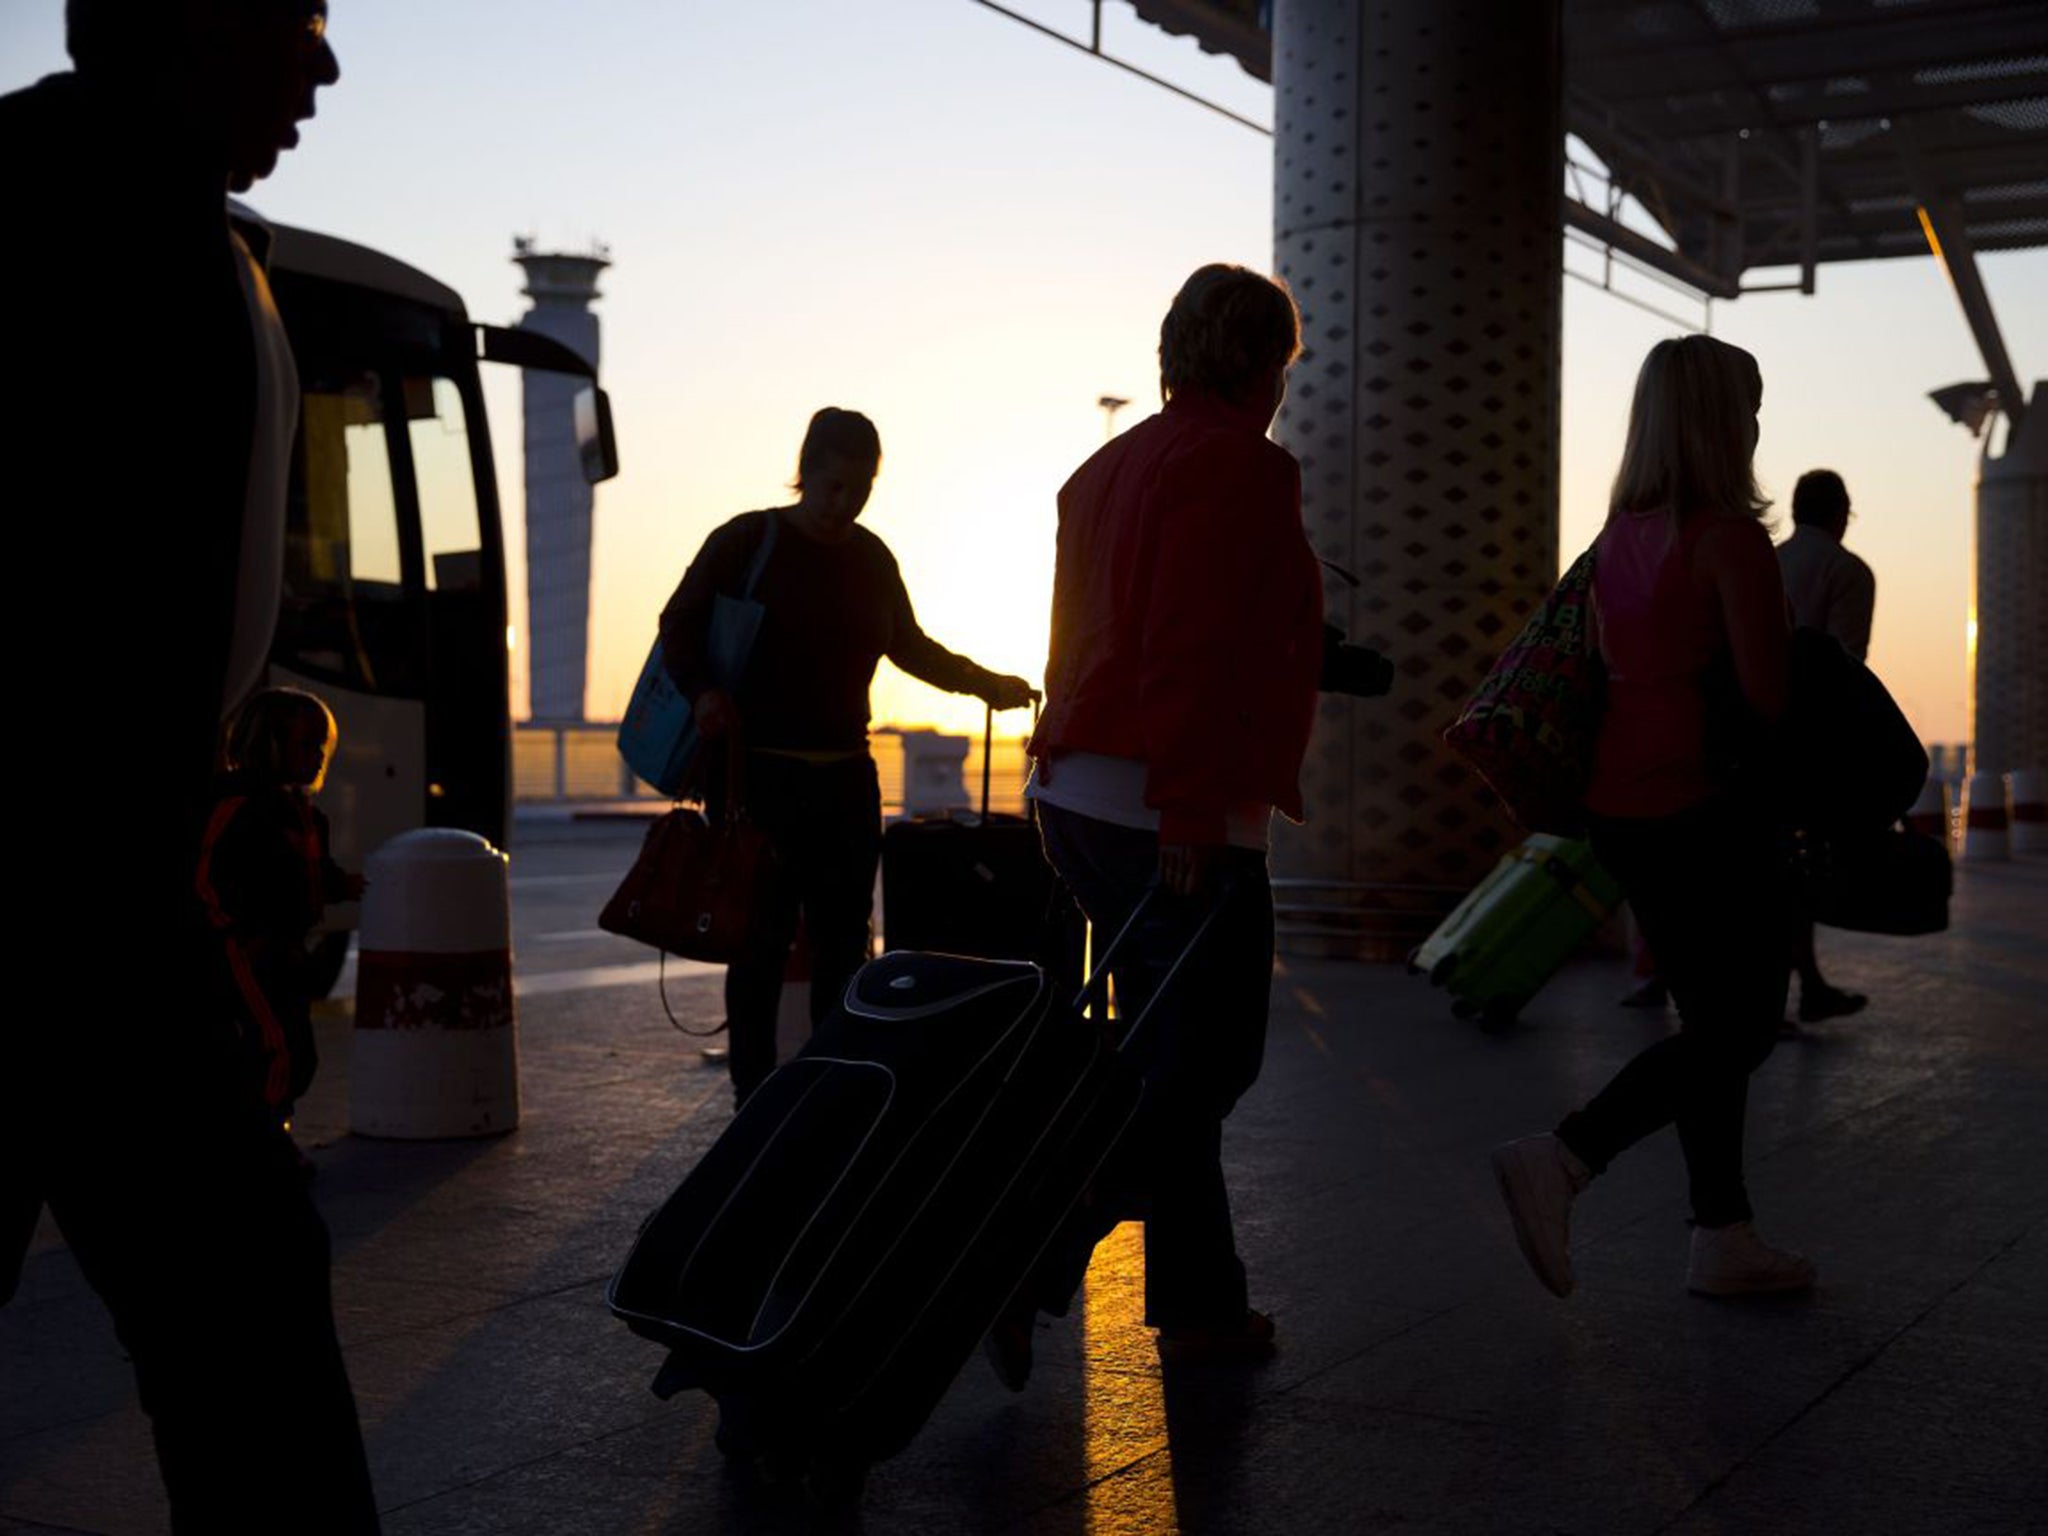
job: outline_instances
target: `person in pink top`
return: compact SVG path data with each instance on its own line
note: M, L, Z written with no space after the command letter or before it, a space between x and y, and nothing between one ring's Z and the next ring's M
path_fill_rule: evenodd
M1596 550L1595 607L1609 690L1586 801L1594 851L1624 887L1682 1018L1681 1030L1635 1055L1594 1098L1548 1132L1497 1147L1492 1163L1522 1251L1541 1281L1559 1297L1573 1289L1568 1220L1574 1197L1622 1151L1667 1125L1675 1125L1686 1161L1693 1218L1687 1285L1696 1293L1730 1295L1805 1289L1816 1277L1810 1261L1767 1244L1755 1230L1742 1167L1747 1078L1773 1048L1786 999L1792 918L1784 835L1770 809L1730 778L1720 748L1730 728L1769 728L1787 709L1790 633L1785 593L1753 467L1763 380L1752 355L1702 334L1658 343L1639 373L1624 454Z

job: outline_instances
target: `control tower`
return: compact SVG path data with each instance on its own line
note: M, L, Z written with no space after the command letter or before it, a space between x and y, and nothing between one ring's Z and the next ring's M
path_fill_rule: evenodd
M549 724L574 724L585 718L591 578L593 488L583 474L575 437L572 402L585 381L567 375L528 370L523 373L527 581L531 720ZM520 329L541 333L571 348L595 367L599 360L599 321L591 309L600 273L610 264L608 250L598 245L586 254L544 253L529 238L517 237L514 260L522 267L532 308L517 322Z

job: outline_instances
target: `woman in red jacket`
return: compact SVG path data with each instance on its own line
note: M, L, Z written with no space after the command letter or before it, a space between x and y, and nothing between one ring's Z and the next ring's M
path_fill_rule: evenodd
M1245 268L1212 264L1189 277L1160 328L1162 410L1110 442L1079 468L1061 491L1046 708L1031 744L1036 801L1046 852L1104 940L1119 931L1155 879L1166 889L1115 975L1120 1009L1135 1017L1219 891L1219 919L1150 1024L1141 1052L1148 1087L1140 1117L1099 1182L1077 1240L1025 1299L1058 1310L1084 1271L1088 1250L1124 1214L1146 1215L1146 1311L1166 1357L1265 1352L1273 1324L1249 1306L1220 1163L1221 1123L1261 1069L1273 958L1273 907L1265 859L1272 811L1300 818L1299 772L1313 719L1323 647L1321 575L1302 528L1298 463L1266 436L1299 348L1299 317L1285 287ZM1013 1387L1029 1372L1028 1311L992 1334L992 1358Z

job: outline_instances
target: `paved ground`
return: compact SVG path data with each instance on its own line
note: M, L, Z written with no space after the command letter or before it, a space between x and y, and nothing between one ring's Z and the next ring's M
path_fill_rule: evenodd
M1953 933L1920 942L1823 935L1834 978L1879 998L1867 1015L1787 1041L1759 1073L1751 1101L1751 1174L1764 1228L1814 1255L1823 1283L1811 1298L1730 1305L1687 1296L1680 1283L1686 1234L1677 1148L1665 1134L1625 1158L1579 1204L1579 1294L1560 1303L1539 1288L1515 1252L1484 1161L1493 1141L1546 1125L1667 1023L1611 1006L1625 982L1618 961L1576 964L1500 1039L1455 1023L1429 987L1391 968L1292 963L1279 979L1269 1068L1231 1125L1228 1152L1256 1299L1278 1316L1283 1350L1255 1371L1163 1373L1137 1320L1135 1230L1125 1227L1102 1251L1077 1316L1040 1332L1038 1378L1012 1398L975 1362L911 1452L873 1475L858 1527L869 1533L1354 1532L2001 1533L2048 1530L2048 1007L2048 863L1962 870ZM525 1123L514 1136L466 1144L382 1144L345 1136L346 1018L327 1023L323 1075L303 1120L322 1168L316 1191L335 1234L337 1305L387 1529L393 1536L798 1530L803 1516L726 1475L701 1397L661 1403L646 1390L658 1353L608 1317L601 1291L640 1221L727 1122L726 1085L670 1027L632 950L589 932L591 912L634 845L631 829L556 829L531 838L518 856ZM111 1331L54 1234L43 1233L21 1298L0 1314L0 1530L129 1533L165 1528L146 1432ZM679 1012L715 1021L714 980L670 977Z

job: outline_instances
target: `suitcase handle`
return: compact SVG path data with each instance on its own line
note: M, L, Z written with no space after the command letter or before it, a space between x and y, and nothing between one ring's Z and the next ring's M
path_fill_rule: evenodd
M980 810L982 822L986 824L990 813L991 791L991 777L994 705L985 701L984 749L983 754ZM1034 732L1039 718L1040 702L1038 695L1034 693L1031 704Z
M1128 1054L1150 1018L1211 929L1234 894L1238 881L1228 874L1218 881L1207 911L1145 1005L1117 1043L1118 1054ZM1096 959L1094 967L1070 1006L1076 1020L1083 1019L1096 991L1107 982L1112 962L1161 896L1163 888L1155 878L1109 946Z

